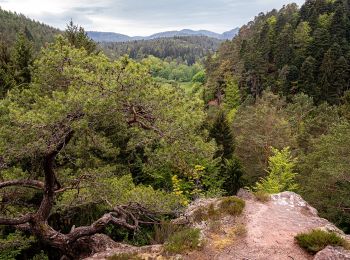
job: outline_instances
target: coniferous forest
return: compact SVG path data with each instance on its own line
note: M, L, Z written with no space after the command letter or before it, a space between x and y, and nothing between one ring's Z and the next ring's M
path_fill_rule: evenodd
M191 36L120 43L94 43L83 28L69 21L64 32L18 14L0 10L0 259L81 259L92 254L92 235L102 233L119 242L140 246L164 242L156 240L160 227L180 215L190 203L199 198L212 198L235 195L242 187L259 196L287 191L295 191L319 211L319 215L331 221L346 233L350 232L350 0L307 0L300 8L295 4L285 5L282 9L258 14L253 21L241 27L239 34L231 40L221 41L205 37Z

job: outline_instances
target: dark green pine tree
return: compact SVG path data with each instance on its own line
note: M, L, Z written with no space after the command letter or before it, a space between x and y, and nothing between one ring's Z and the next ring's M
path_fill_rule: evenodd
M316 61L312 56L308 56L310 57L306 58L302 65L300 70L299 87L299 91L304 93L314 98L314 100L318 100L319 92L318 87L316 81L316 69L317 69L316 65Z
M287 97L291 94L294 94L297 90L297 85L299 76L299 72L296 66L292 65L285 65L281 70L279 77L281 84L280 88L280 92L284 94L283 95Z
M12 61L12 68L13 76L17 84L21 86L25 85L30 83L31 79L30 65L31 67L33 60L33 58L32 45L22 32L20 33L17 38L16 42L12 51L11 59Z
M333 37L334 41L340 44L345 44L346 42L348 28L350 25L349 16L348 18L349 13L345 8L343 1L342 1L337 0L335 4L336 6L335 12L333 16L332 22L330 27L330 31Z
M319 66L326 51L330 48L331 44L331 38L329 33L327 29L321 28L319 28L314 31L313 36L313 41L311 45L311 53L314 58L318 61L318 66Z
M289 65L293 58L293 51L294 53L293 46L293 38L294 32L292 26L288 23L287 23L277 38L275 53L276 65L277 63L278 68L281 68L288 63Z
M334 94L333 94L337 104L341 101L342 96L343 97L345 90L346 92L349 88L349 79L350 81L349 74L349 66L346 59L342 55L336 62L334 74L334 80L335 78L334 85Z
M238 159L234 155L234 139L229 125L227 121L225 113L223 111L219 111L217 115L216 119L210 131L210 137L215 139L216 142L219 147L218 151L215 156L221 159L221 164L220 171L221 177L225 180L223 186L228 195L235 195L241 186L241 177L243 173L241 165Z
M219 157L226 159L228 159L232 157L234 150L234 141L232 133L228 123L226 117L225 113L223 111L219 111L217 115L214 123L211 129L210 130L210 137L214 139L219 147L218 151L217 151L216 155L217 159Z
M0 41L0 98L1 98L5 97L8 90L12 88L15 84L11 71L11 65L10 67L11 59L10 54L8 48L7 48L5 43Z
M335 43L325 54L321 65L320 72L320 82L319 80L320 88L320 96L321 100L326 100L331 104L335 104L338 102L338 98L336 86L338 80L335 76L336 64L337 60L341 57L341 49L339 45Z

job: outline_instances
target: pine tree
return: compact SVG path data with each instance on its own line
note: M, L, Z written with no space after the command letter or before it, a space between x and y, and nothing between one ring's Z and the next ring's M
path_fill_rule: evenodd
M289 146L280 151L277 149L272 149L274 154L269 159L269 163L267 171L268 172L268 176L256 183L255 190L258 191L262 191L271 194L277 193L285 191L292 191L296 190L298 186L296 183L295 178L297 174L293 171L296 165L296 159L292 157Z
M319 94L319 90L317 89L316 78L316 60L311 56L309 56L303 63L300 70L299 91L304 93L312 97L317 100L317 98Z
M223 111L219 111L217 115L216 119L211 129L210 130L210 137L215 139L216 142L220 148L218 150L216 154L217 159L219 157L226 159L227 159L231 158L234 151L234 145L233 136L231 130L227 121L225 113Z
M5 96L7 91L12 88L12 87L15 83L11 72L10 65L11 60L9 51L5 43L0 41L0 98L6 97Z
M232 195L236 194L241 186L241 179L243 172L241 165L238 159L233 155L234 151L234 141L232 133L224 112L220 111L217 115L216 121L214 123L210 131L210 137L214 138L219 148L215 156L216 158L220 158L220 175L224 180L223 187L227 194Z
M84 48L89 54L97 51L97 46L95 42L91 39L88 36L84 29L84 28L78 26L74 24L72 20L71 20L69 24L68 24L64 35L68 40L71 45L77 48Z
M327 101L332 104L337 103L338 99L336 85L338 80L335 76L336 64L337 60L341 57L341 49L339 45L335 43L325 54L321 65L320 72L320 80L321 94L320 98Z
M349 67L347 62L343 55L336 62L335 66L334 77L335 81L334 82L334 92L335 98L337 103L339 103L341 98L346 90L348 90L349 86Z
M343 4L343 1L338 1L336 9L334 14L333 17L330 28L331 29L331 33L333 37L334 41L339 42L337 43L341 44L346 41L347 33L347 28L350 24L349 22L349 18L347 16L345 8Z
M32 65L33 59L32 45L22 32L17 36L17 40L12 51L12 56L11 54L12 62L12 69L14 77L15 80L18 85L29 84L31 81L31 77L30 66Z
M224 179L223 188L227 193L229 195L235 195L242 186L242 182L243 170L242 166L238 158L234 156L230 159L226 159L224 160L220 171L221 175Z

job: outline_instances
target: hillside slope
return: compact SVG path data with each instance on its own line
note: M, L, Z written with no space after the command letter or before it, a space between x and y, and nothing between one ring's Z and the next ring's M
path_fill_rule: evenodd
M204 58L208 53L212 53L217 50L222 41L217 39L204 36L180 36L182 37L164 38L127 42L118 42L100 43L100 45L107 55L114 59L124 55L127 55L134 59L141 59L150 55L163 59L167 58L176 59L180 58L190 64L192 64L199 59Z
M47 42L51 42L56 34L60 33L60 30L47 25L36 21L29 18L24 15L2 10L0 6L0 40L1 40L10 45L15 41L17 36L18 32L24 32L28 39L29 39L34 43L34 47L37 51L41 47Z

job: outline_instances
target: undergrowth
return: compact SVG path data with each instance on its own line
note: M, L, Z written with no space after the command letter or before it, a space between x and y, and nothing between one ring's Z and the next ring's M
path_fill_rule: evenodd
M199 208L193 212L192 216L194 221L197 222L212 220L214 221L219 219L222 215L228 215L237 216L241 214L242 213L245 206L245 201L237 197L224 197L218 204L217 209L214 204L215 203L211 203L207 208Z
M225 197L227 198L223 198L219 204L219 208L222 213L225 213L234 216L240 215L242 213L245 206L245 201L237 197Z
M328 232L321 230L312 230L311 232L307 233L303 233L299 234L295 237L299 245L310 253L315 254L330 245L333 246L339 246L343 247L347 249L350 249L350 245L348 241L341 237L337 234L333 232Z
M264 191L260 190L259 190L255 192L254 193L255 197L258 201L263 202L267 202L271 199L270 194Z
M187 251L191 251L199 248L200 246L200 230L195 228L184 228L183 230L175 232L169 237L167 241L164 245L164 249L169 253L182 253Z

